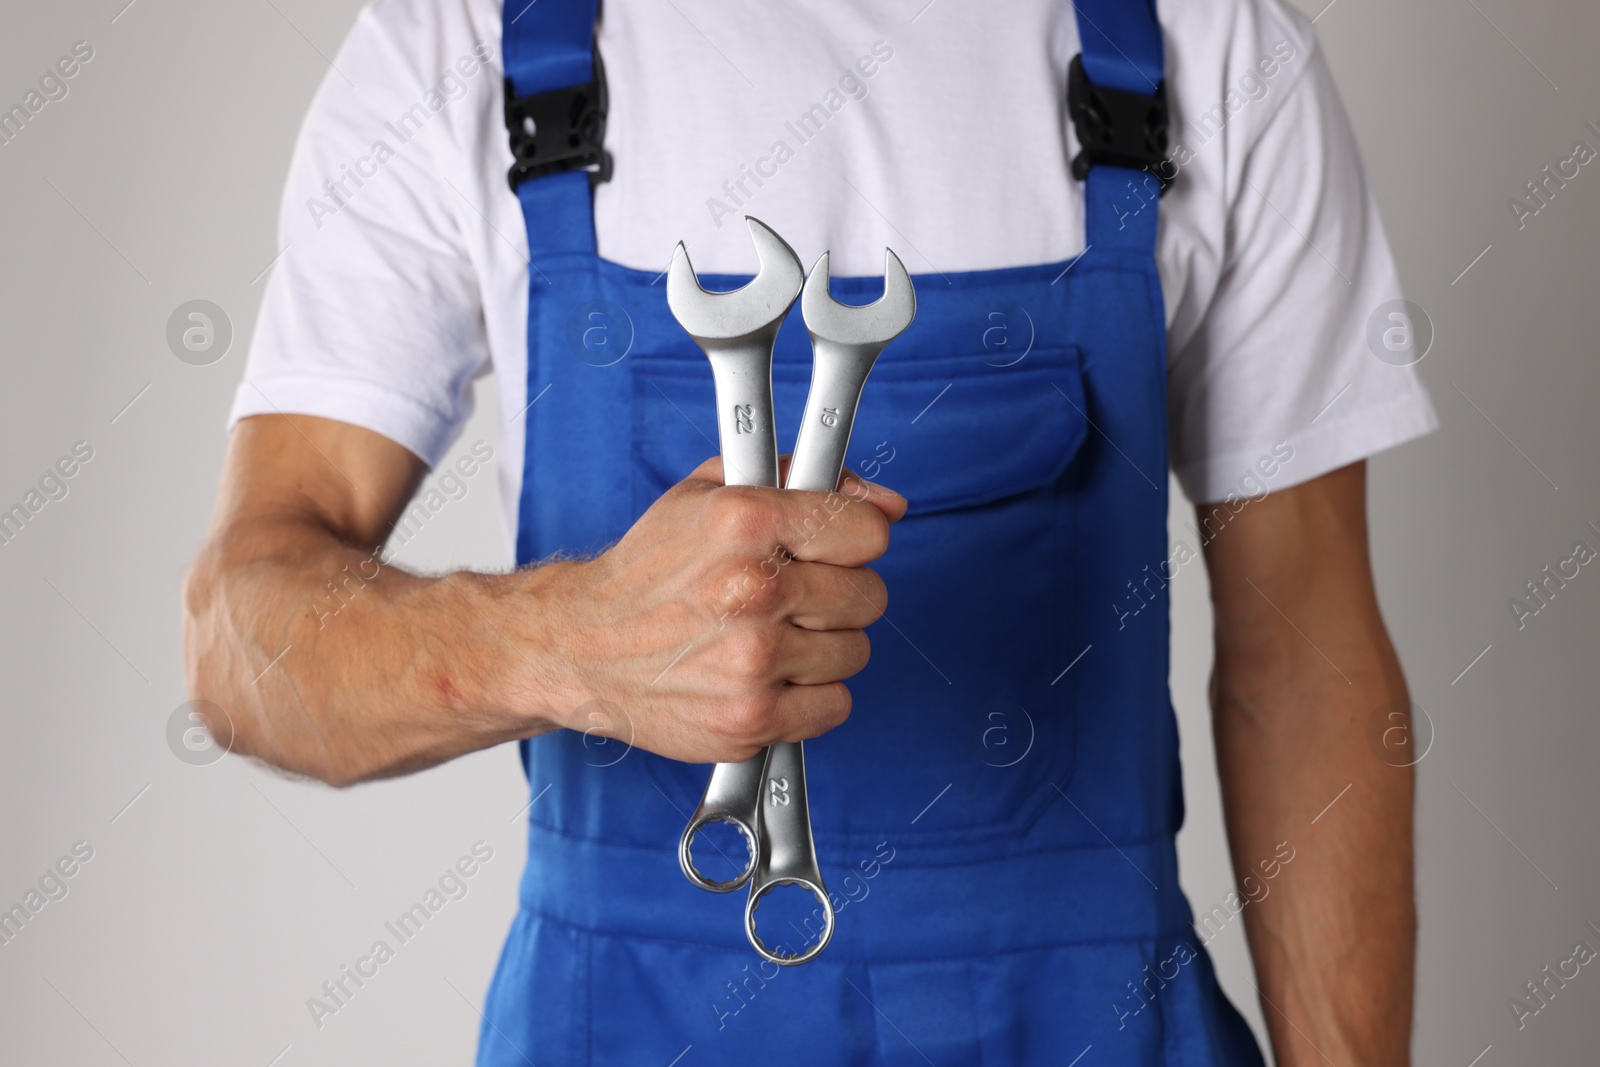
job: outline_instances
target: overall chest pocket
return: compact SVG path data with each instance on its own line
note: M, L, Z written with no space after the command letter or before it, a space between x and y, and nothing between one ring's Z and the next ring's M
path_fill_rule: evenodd
M986 363L986 354L897 359L893 348L877 363L865 388L847 459L847 470L896 489L908 498L908 515L894 528L888 552L874 566L890 590L888 614L871 628L872 662L849 682L855 706L847 724L807 745L814 827L819 842L878 841L889 826L902 827L902 837L967 842L976 834L1011 838L1027 828L1073 771L1074 723L1071 685L1052 685L1077 648L1072 597L1073 460L1088 430L1078 351L1062 345L1035 349L1009 367ZM704 357L641 355L634 364L633 505L636 515L718 449L712 378ZM780 449L791 450L810 380L810 361L783 360L773 367ZM688 777L675 787L690 796L703 786L704 769L682 768ZM938 793L940 803L918 815Z
M894 488L908 497L908 515L918 515L990 503L1054 483L1072 460L1087 429L1077 349L1069 347L1037 348L1015 366L998 367L977 354L921 360L880 359L866 384L845 469ZM714 390L709 364L703 356L641 354L633 361L633 507L636 516L719 449ZM780 451L791 451L810 381L811 364L780 360L772 371Z

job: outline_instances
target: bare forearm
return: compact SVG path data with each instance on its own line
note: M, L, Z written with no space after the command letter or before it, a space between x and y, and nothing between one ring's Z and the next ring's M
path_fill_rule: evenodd
M1280 1066L1330 1062L1375 1067L1408 1063L1415 925L1412 860L1412 771L1381 761L1366 742L1369 718L1382 707L1406 708L1405 685L1385 640L1382 648L1354 649L1315 637L1350 682L1346 683L1305 641L1270 664L1239 656L1219 656L1214 690L1216 738L1236 879L1263 879L1260 863L1276 857L1285 842L1295 858L1282 867L1267 896L1244 911L1266 1019Z
M232 749L337 784L415 770L490 745L550 728L529 710L528 692L509 699L507 679L537 677L537 665L506 669L508 657L526 660L537 652L511 644L502 632L504 598L515 585L525 597L543 580L536 572L499 576L459 573L437 578L420 578L386 562L380 552L344 544L313 519L275 518L217 531L191 572L186 591L185 656L191 694L224 708L230 724L211 724L214 730L233 729Z
M1266 1019L1279 1065L1327 1063L1385 1067L1408 1064L1415 944L1412 820L1414 777L1408 759L1373 743L1394 721L1406 725L1409 705L1403 676L1379 612L1367 554L1364 464L1356 464L1252 504L1206 548L1216 614L1216 664L1212 687L1214 731L1235 872L1243 890L1262 879L1261 863L1278 857L1280 842L1295 858L1277 870L1269 891L1244 913Z

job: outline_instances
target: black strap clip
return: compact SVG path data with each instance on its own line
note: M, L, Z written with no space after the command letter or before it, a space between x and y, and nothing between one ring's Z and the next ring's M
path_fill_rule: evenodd
M1069 68L1068 107L1082 151L1071 161L1074 179L1084 180L1092 166L1107 165L1143 170L1157 178L1163 195L1173 183L1178 169L1167 158L1169 116L1165 80L1157 86L1153 97L1092 84L1087 78L1080 55L1074 57Z
M613 159L603 146L606 123L607 99L604 71L596 52L594 81L586 84L564 87L524 97L515 97L511 79L505 79L504 116L514 161L507 175L513 193L522 182L540 176L588 168L592 186L611 179Z

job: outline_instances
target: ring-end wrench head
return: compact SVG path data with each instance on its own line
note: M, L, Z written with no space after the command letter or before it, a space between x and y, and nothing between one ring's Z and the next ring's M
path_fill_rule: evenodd
M826 892L820 885L808 879L799 877L783 877L772 880L751 893L745 909L745 923L748 940L761 957L780 966L795 966L809 962L819 956L831 940L835 927L835 912ZM795 954L785 954L768 947L757 933L755 917L761 902L770 891L783 886L795 886L808 890L817 900L823 915L823 927L814 943Z
M891 249L885 249L884 294L875 302L860 306L846 305L835 300L829 291L830 273L830 254L826 252L819 258L806 279L801 298L804 321L812 337L842 345L887 345L911 325L916 311L915 289L903 264Z
M804 274L798 257L782 238L754 217L746 219L760 266L754 278L742 288L729 292L710 292L701 286L682 241L677 245L668 271L666 300L675 318L692 337L702 344L745 339L769 329L774 332L802 289Z
M758 847L755 831L740 819L730 815L697 816L691 821L679 841L679 864L687 879L697 887L711 892L722 893L732 892L746 885L755 872ZM731 880L719 881L711 878L700 871L693 861L692 847L697 836L711 823L724 823L732 826L741 834L746 851L746 863L741 873Z

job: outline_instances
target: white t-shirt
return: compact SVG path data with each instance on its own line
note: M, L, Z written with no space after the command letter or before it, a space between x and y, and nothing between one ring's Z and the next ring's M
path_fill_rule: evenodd
M1016 0L1004 9L953 0L845 0L731 5L705 0L607 0L598 40L608 76L614 177L594 194L599 254L629 267L662 271L682 238L701 272L748 273L756 268L742 214L762 217L809 263L829 249L835 275L881 273L883 247L894 247L913 273L945 273L1061 261L1084 251L1082 186L1069 173L1078 144L1065 110L1066 69L1079 49L1073 11L1063 0ZM1281 0L1183 0L1162 7L1177 184L1161 202L1158 254L1169 332L1169 421L1173 469L1193 500L1252 494L1270 468L1269 489L1299 483L1434 429L1437 419L1414 370L1376 357L1368 320L1401 294L1394 264L1346 117L1308 23ZM504 178L511 159L503 122L499 0L377 0L362 12L315 99L298 141L282 206L280 248L231 420L276 411L318 415L364 426L437 463L471 414L473 379L494 371L502 407L501 488L507 527L515 534L526 388L527 243L521 209Z

